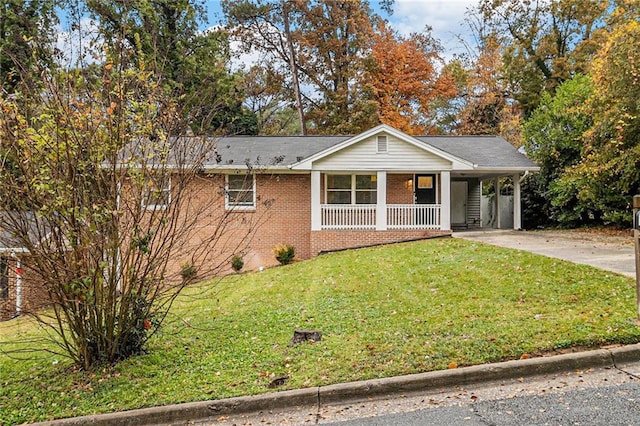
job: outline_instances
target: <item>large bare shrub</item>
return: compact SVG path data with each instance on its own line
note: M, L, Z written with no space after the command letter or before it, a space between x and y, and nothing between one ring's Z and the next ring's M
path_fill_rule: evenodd
M0 228L10 235L12 245L26 248L29 253L22 266L36 281L46 295L50 309L32 313L46 329L59 350L85 369L99 363L117 361L142 351L147 341L164 319L173 301L183 288L197 277L212 276L221 267L228 267L231 255L241 252L257 224L240 215L230 215L219 202L224 180L205 175L203 166L216 161L215 140L195 137L174 137L188 127L188 115L178 109L179 99L167 93L156 73L147 72L144 65L133 66L119 59L120 52L106 53L103 62L80 71L43 72L43 89L36 92L26 88L0 100Z

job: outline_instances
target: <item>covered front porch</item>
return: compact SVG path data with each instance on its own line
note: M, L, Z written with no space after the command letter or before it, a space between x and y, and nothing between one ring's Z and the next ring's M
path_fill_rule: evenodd
M448 171L434 171L396 172L378 171L374 173L358 172L331 172L311 171L311 231L334 230L371 230L382 231L401 230L450 231L454 228L478 228L482 226L480 206L481 190L481 177L488 178L488 176L474 176L467 173L463 175ZM520 174L504 175L512 177L514 198L513 219L513 229L521 229L520 188ZM495 182L500 182L496 176ZM495 203L499 203L498 196Z

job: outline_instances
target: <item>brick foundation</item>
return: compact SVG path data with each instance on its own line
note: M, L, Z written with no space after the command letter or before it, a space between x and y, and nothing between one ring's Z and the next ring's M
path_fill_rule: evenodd
M439 231L391 230L383 231L367 230L324 230L311 232L311 251L313 256L317 255L323 252L327 252L345 249L362 247L416 240L451 235L451 231Z

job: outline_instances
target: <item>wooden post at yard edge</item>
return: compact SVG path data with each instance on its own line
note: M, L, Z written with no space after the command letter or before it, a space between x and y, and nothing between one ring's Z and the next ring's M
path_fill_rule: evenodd
M637 313L638 321L640 321L640 195L635 195L633 198L633 229L635 252L635 259L636 281L636 293Z

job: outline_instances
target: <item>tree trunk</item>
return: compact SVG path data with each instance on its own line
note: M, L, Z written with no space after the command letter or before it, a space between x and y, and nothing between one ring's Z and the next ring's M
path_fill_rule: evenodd
M295 95L301 134L306 136L307 132L306 125L298 76L298 68L295 59L295 53L293 43L291 36L289 21L289 13L286 0L282 0L283 19L285 36L289 53L289 65L291 70Z

